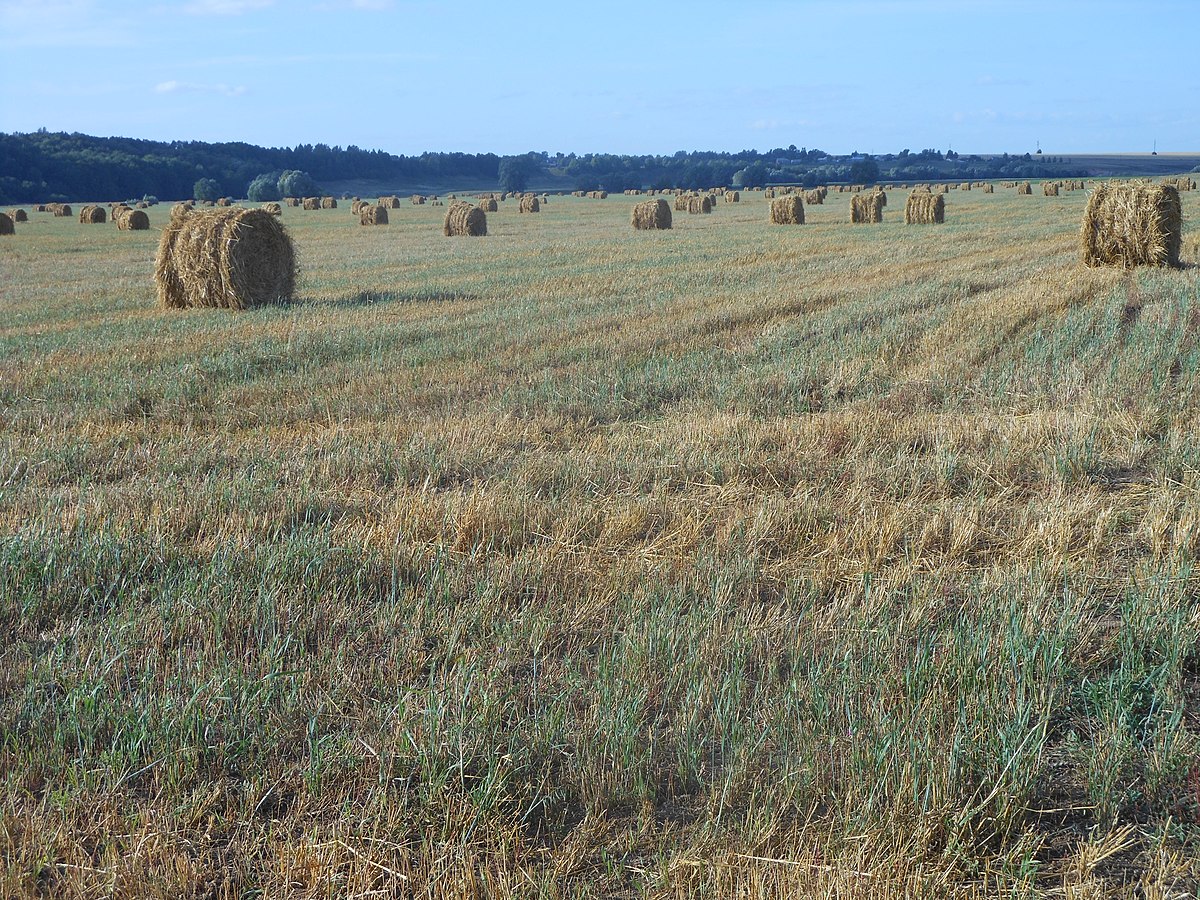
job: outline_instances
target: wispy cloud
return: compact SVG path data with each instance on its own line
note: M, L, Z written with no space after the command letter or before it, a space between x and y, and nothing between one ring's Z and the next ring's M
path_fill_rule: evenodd
M192 15L221 15L225 16L238 15L272 6L276 0L192 0L183 7L183 11Z
M247 93L247 87L243 85L232 86L227 84L202 84L169 80L155 85L154 91L161 94L180 93L213 93L231 97L239 96Z

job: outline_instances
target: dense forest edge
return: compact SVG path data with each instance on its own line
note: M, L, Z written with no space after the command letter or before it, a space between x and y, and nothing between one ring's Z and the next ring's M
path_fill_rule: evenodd
M1049 155L965 155L928 149L877 155L858 154L838 155L792 145L760 152L680 151L672 155L556 154L533 152L517 156L431 152L410 156L316 143L287 148L266 148L244 143L164 142L40 130L34 133L0 133L0 204L31 203L86 199L188 198L202 179L222 195L244 199L255 179L275 180L284 172L305 172L324 191L356 190L403 193L444 188L526 190L607 190L760 186L775 184L805 185L877 181L945 181L1014 178L1080 178L1116 174L1097 165L1099 158ZM1155 174L1149 171L1122 174Z

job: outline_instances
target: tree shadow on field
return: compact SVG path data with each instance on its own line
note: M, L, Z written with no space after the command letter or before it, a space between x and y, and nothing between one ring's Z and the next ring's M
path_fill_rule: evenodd
M302 298L298 302L303 305L327 305L342 308L368 306L383 304L438 303L455 302L472 302L482 300L480 295L464 291L442 290L371 290L367 289L338 295Z

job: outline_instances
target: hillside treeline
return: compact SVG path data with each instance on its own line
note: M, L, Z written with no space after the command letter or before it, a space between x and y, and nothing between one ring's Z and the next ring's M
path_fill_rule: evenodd
M960 180L998 178L1087 177L1088 171L1060 157L1001 156L967 157L931 150L880 155L830 155L823 151L792 146L765 151L745 150L737 152L681 151L672 155L552 154L535 152L503 158L495 154L435 153L407 156L357 148L304 143L293 148L265 148L245 143L165 142L40 131L0 135L0 204L99 199L128 199L151 195L166 199L189 198L200 179L215 180L224 196L246 197L249 184L260 175L291 170L306 172L318 184L351 181L376 182L394 191L458 182L473 186L515 188L535 187L617 191L633 188L702 188L720 185L742 187L782 183L814 185L843 182Z

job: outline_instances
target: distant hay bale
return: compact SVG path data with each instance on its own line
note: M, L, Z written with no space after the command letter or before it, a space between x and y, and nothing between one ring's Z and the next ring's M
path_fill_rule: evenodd
M398 196L390 195L388 196L382 196L378 198L378 204L389 209L397 209L401 208L401 203Z
M486 215L481 209L468 203L456 201L448 207L444 222L443 235L448 236L483 236L487 235Z
M712 202L708 195L688 198L687 212L690 214L708 214L712 212Z
M805 223L805 215L802 197L796 194L772 199L769 210L771 224L790 224L801 225Z
M1018 195L1032 195L1032 189L1029 182L1023 182L1016 185L1016 190Z
M677 211L686 212L688 208L689 197L685 195L681 194L675 196L674 203L674 210Z
M994 186L990 183L986 183L982 185L981 189L983 193L991 194L994 193Z
M426 202L426 197L422 195L415 194L410 197L410 201L412 205L424 205Z
M123 203L117 203L112 205L110 212L110 217L113 224L119 227L121 217L132 210L133 208Z
M740 202L740 192L736 191L726 191L723 193L724 199L726 203L736 203Z
M13 218L5 213L0 213L0 236L5 235L15 235L15 227Z
M635 204L632 211L631 225L638 230L667 230L672 228L672 209L665 199L659 199L645 201Z
M116 220L118 229L122 231L145 230L149 230L149 220L148 216L144 211L136 209L129 209L121 214Z
M369 205L367 202L358 198L352 199L350 210L351 208L352 215L357 216L361 214L362 209Z
M886 202L886 195L881 192L874 192L870 193L861 193L853 195L850 202L851 222L858 224L873 224L882 222L882 212Z
M184 215L193 211L194 207L191 203L185 202L181 202L173 205L171 211L171 216Z
M22 208L19 208L12 211L11 217L14 222L24 222L28 221L28 216L26 211Z
M522 197L519 204L519 213L535 213L540 211L540 203L536 196L528 195Z
M53 215L56 217L71 217L73 213L72 209L68 204L57 203L52 205Z
M1059 196L1059 185L1056 183L1048 182L1044 182L1042 186L1044 196Z
M1170 185L1153 185L1146 183L1101 183L1096 186L1088 200L1081 227L1081 247L1084 264L1090 267L1111 266L1130 268L1137 266L1179 266L1182 237L1182 206L1177 188Z
M927 191L915 190L908 197L905 208L905 224L944 224L945 199L943 194L933 194Z
M81 208L79 215L79 221L83 224L92 224L103 223L107 221L107 214L103 207L92 205L86 205Z
M228 197L220 197L216 202L216 206L226 208L232 206L232 199Z
M282 207L280 203L276 202L267 202L262 207L263 210L274 216L282 216Z
M493 198L485 198L480 200L477 206L485 213L498 211L498 202Z
M337 199L331 196L321 197L321 202L320 204L322 209L336 209L338 206Z
M309 211L321 209L321 198L317 197L305 197L302 204L303 209Z
M765 199L775 199L776 195L776 192L774 188L767 188L764 192Z
M43 204L35 205L34 210L36 212L47 212L47 205Z
M812 190L806 192L804 196L804 200L807 205L823 205L824 196L820 190Z
M302 204L300 198L290 197L286 197L283 202L286 206L291 207L298 207Z
M959 189L965 191L971 191L972 187L971 183L967 182L969 183L964 183L960 184Z
M194 307L240 309L291 301L296 277L295 250L285 228L270 214L262 210L235 208L195 212L174 218L162 232L156 261L155 278L160 306L167 308L189 308Z
M389 222L387 209L380 205L373 205L367 204L360 207L359 215L360 225L366 226L385 225Z

